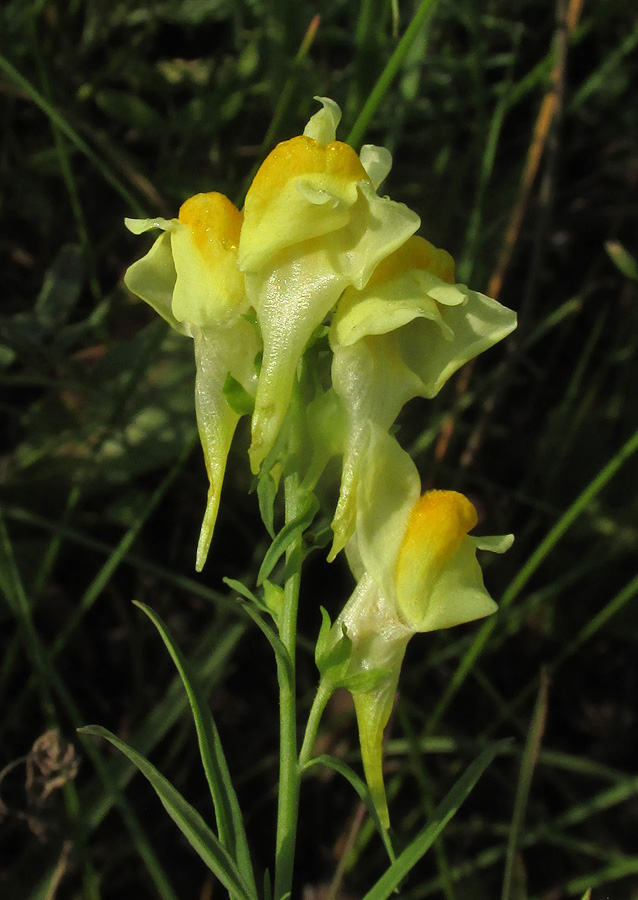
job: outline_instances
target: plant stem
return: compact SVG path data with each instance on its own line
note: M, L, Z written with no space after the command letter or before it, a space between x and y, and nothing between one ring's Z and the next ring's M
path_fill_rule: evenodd
M299 757L299 767L302 772L310 760L317 733L320 720L326 705L334 690L332 686L329 682L322 678L310 710L303 742Z
M297 618L302 556L301 535L291 545L286 553L286 567L287 577L284 589L284 601L280 624L280 637L288 653L290 661L289 667L278 662L278 672L280 703L280 763L274 889L274 900L283 900L292 888L300 786L300 770L297 757L296 684L296 642ZM291 475L285 479L285 523L290 522L298 516L301 508L301 500L297 476Z

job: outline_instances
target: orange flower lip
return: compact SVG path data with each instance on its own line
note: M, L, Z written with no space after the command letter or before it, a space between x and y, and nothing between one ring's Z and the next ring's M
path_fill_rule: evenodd
M423 494L412 509L396 562L396 587L402 613L415 622L423 616L430 592L443 567L459 549L463 539L478 522L475 506L462 494L452 491L432 490Z
M424 270L429 272L449 284L454 284L455 278L454 260L447 251L437 248L424 238L414 234L404 244L379 263L368 284L369 287L388 281L394 277L410 270Z
M200 254L205 258L209 255L213 244L221 244L224 249L236 251L238 247L243 215L226 196L217 192L197 194L185 201L179 211L179 222L191 229L193 240Z

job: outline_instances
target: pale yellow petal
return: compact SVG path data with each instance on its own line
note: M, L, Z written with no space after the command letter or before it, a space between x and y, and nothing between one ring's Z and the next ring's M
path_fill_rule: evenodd
M421 488L419 475L413 460L400 446L395 438L377 426L370 425L370 438L364 454L358 480L356 500L357 504L356 537L358 548L364 567L378 586L387 603L394 604L396 592L395 581L395 566L409 517L420 495Z
M496 612L498 607L485 588L481 569L476 556L476 542L470 535L462 540L457 551L442 567L432 588L424 614L418 623L418 631L424 632L447 628L489 616Z
M404 403L418 392L420 382L411 370L406 368L398 351L395 335L389 334L380 339L363 339L352 345L339 347L334 350L332 366L333 389L340 399L346 414L347 431L344 449L339 498L332 524L334 539L329 558L331 561L345 547L355 528L357 502L356 493L369 435L369 424L375 425L385 432L392 425ZM379 353L378 340L384 341L383 350Z
M347 282L333 267L320 244L318 249L299 254L295 248L279 255L274 265L257 276L247 276L246 283L249 298L257 313L263 341L263 355L252 422L252 439L250 454L252 472L257 473L263 460L272 447L281 426L289 404L298 362L310 337L336 303Z
M367 785L378 816L383 827L388 830L390 823L389 814L383 776L383 734L392 711L399 675L397 670L395 677L388 679L375 692L354 692L353 697L357 721L362 762Z
M127 217L124 220L126 228L133 234L138 235L150 230L158 228L165 231L170 230L173 226L175 220L169 220L159 217L154 219L150 218L142 219L138 219Z
M392 156L390 152L387 148L369 144L362 146L359 156L362 164L368 175L373 186L376 190L385 179L391 170L392 164Z
M400 332L403 356L407 363L419 376L422 382L422 396L434 397L451 375L463 365L504 338L515 329L517 320L515 313L487 296L468 290L466 302L460 305L439 307L443 322L453 334L452 340L442 340L432 333L432 326L424 320L416 320Z
M131 292L146 302L178 332L186 335L190 335L190 330L186 324L177 320L172 311L172 304L176 275L172 254L170 233L164 232L154 243L148 253L129 267L124 276L124 283Z
M322 109L311 117L306 126L303 132L304 136L311 138L324 146L336 140L336 131L342 116L340 107L336 102L326 97L315 96L314 99L322 104Z

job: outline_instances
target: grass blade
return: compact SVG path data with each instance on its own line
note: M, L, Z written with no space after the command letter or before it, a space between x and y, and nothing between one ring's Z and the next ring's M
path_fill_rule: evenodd
M504 878L501 896L502 900L510 900L514 883L518 847L520 842L533 774L539 754L546 721L548 692L548 679L546 673L542 671L540 686L524 750L518 781L511 827L508 839L506 854Z
M502 745L498 743L488 748L471 764L457 781L436 809L434 817L411 842L369 892L364 896L363 900L387 900L411 870L432 846L438 836L456 813Z
M411 22L389 60L365 103L348 136L347 142L356 149L361 142L369 124L401 65L408 51L433 10L436 0L422 0Z
M86 143L62 116L4 56L0 54L0 68L49 119L52 124L69 139L73 146L93 164L107 182L113 187L128 206L137 215L142 216L144 211L140 204L122 183L107 167L104 162Z
M79 729L79 733L103 737L124 754L150 782L167 812L204 862L231 894L241 900L256 900L256 895L246 883L235 863L201 816L147 759L107 730L99 726L87 726Z
M222 844L232 857L248 882L252 892L256 895L256 886L241 811L230 775L215 721L185 658L174 642L164 622L152 609L140 602L134 603L149 617L157 629L177 668L190 702L197 733L201 758L215 808L219 837Z

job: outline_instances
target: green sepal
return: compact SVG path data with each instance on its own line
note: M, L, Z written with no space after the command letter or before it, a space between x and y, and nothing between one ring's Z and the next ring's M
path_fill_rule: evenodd
M318 637L316 642L314 655L316 664L319 669L320 663L327 649L329 636L332 625L329 614L323 606L320 606L320 612L322 617L322 621Z
M226 377L222 390L225 398L228 404L235 413L240 416L247 415L252 415L254 407L254 400L251 396L236 378L229 372Z
M264 598L265 605L268 610L275 621L278 621L279 616L283 608L284 600L284 591L282 587L266 579L263 584Z
M274 525L274 504L277 493L278 487L277 483L270 472L263 469L257 479L257 494L260 512L262 520L270 537L274 540L275 536Z
M352 652L352 642L344 626L341 637L335 643L331 641L329 633L322 636L326 623L330 621L327 612L322 608L322 614L323 620L317 645L317 649L321 640L321 649L315 651L316 664L322 677L332 684L335 688L343 686L344 679L349 665Z

